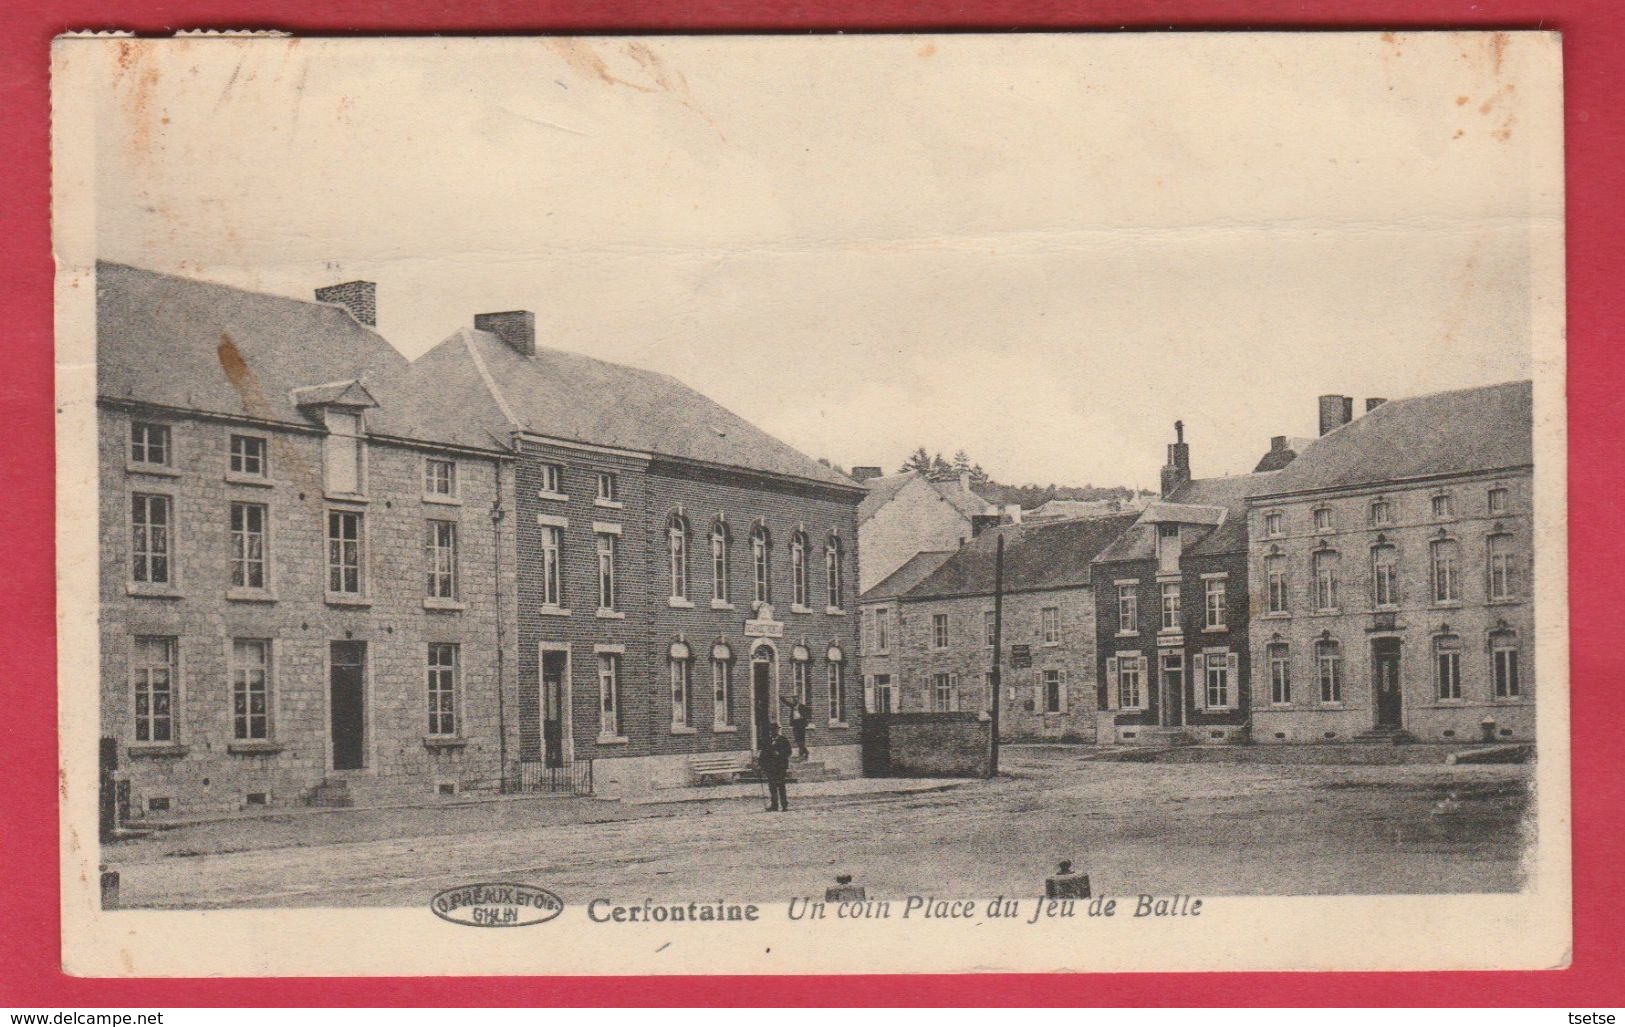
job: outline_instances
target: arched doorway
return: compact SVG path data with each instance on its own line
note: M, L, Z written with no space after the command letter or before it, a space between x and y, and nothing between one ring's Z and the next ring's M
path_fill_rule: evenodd
M752 651L751 666L752 736L754 749L760 751L766 745L768 725L776 720L776 698L778 691L778 661L776 649L768 642L759 642Z

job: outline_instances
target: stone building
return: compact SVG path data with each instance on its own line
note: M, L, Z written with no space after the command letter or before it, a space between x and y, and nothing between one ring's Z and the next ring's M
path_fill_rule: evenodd
M102 262L97 272L101 695L103 758L129 777L132 815L156 817L279 805L425 797L500 788L505 746L502 691L512 672L500 621L513 589L504 519L513 508L510 459L497 441L448 417L435 396L413 392L406 362L373 328L376 295L371 283L355 282L316 292L318 302L287 299Z
M1321 437L1248 499L1253 617L1250 646L1256 679L1253 739L1262 742L1339 741L1406 734L1425 741L1534 738L1532 431L1532 384L1524 381L1385 402L1373 400L1357 420L1350 397L1321 397Z
M901 655L903 651L897 631L900 598L954 555L954 550L919 552L860 597L860 634L861 654L860 669L864 690L865 710L896 713L900 708Z
M834 771L857 773L861 698L856 694L858 506L865 490L846 477L806 457L671 377L538 346L533 314L515 311L483 315L414 362L414 372L449 396L470 422L510 444L516 458L517 677L515 771L525 787L558 787L561 776L579 790L590 768L593 789L602 795L689 783L696 761L727 754L747 760L771 721L788 721L786 701L800 697L814 710L809 737L813 760Z
M1151 503L1132 526L1098 556L1093 567L1098 641L1098 741L1143 744L1181 739L1202 742L1231 742L1245 739L1251 702L1249 643L1247 498L1266 488L1279 471L1193 480L1182 425L1178 425L1162 475L1161 501Z
M896 711L960 712L988 710L995 623L995 563L999 539L1005 543L1001 634L1000 735L1004 738L1074 738L1092 741L1095 731L1095 607L1090 562L1135 520L1120 516L998 526L980 534L898 598L894 646ZM875 696L878 682L866 681L866 695Z
M971 487L968 474L949 480L935 480L920 472L907 472L890 476L868 476L874 468L859 468L865 475L863 486L867 490L858 509L859 543L862 559L859 570L860 593L870 590L920 552L952 550L977 535L985 528L1001 521L1001 510L981 497Z

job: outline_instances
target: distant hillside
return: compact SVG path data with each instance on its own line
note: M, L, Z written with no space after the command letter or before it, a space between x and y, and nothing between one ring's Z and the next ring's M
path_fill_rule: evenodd
M940 452L931 454L921 445L897 469L897 473L921 471L934 480L956 480L962 475L968 475L973 489L989 502L1000 505L1017 504L1028 511L1055 499L1091 501L1112 500L1131 501L1138 495L1151 495L1128 487L1116 486L1037 484L1012 485L995 481L963 450L956 451L951 459L945 459ZM844 468L822 459L820 462L846 473Z

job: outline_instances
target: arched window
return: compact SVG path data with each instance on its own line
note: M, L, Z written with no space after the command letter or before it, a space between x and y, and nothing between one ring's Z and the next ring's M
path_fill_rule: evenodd
M806 646L798 645L792 649L792 678L793 696L796 701L812 705L813 697L810 666L810 652Z
M826 547L827 604L831 608L839 608L843 605L842 586L842 558L840 537L833 530L828 536Z
M726 522L719 517L713 524L710 538L713 585L713 598L719 602L726 603L729 599L730 555L731 541Z
M673 511L667 523L670 583L670 597L674 599L686 600L688 596L688 524L681 513Z
M1453 602L1460 600L1460 568L1459 543L1450 539L1441 539L1430 544L1431 564L1432 598L1435 603Z
M1502 600L1514 598L1517 594L1517 578L1512 536L1505 534L1490 535L1487 542L1489 599Z
M792 536L791 542L792 602L797 607L808 607L808 595L806 565L807 539L804 533L798 530Z
M754 601L759 604L771 603L770 572L770 563L771 547L770 536L765 526L759 522L753 527L750 538L754 583Z
M1319 550L1312 555L1312 574L1314 585L1315 605L1318 610L1332 610L1338 607L1339 567L1339 554L1332 550Z
M1323 639L1315 643L1316 668L1320 702L1329 704L1342 702L1342 662L1340 646L1338 642L1328 639Z
M1398 602L1397 551L1392 545L1380 544L1372 547L1371 553L1372 573L1372 604L1380 608L1396 606Z

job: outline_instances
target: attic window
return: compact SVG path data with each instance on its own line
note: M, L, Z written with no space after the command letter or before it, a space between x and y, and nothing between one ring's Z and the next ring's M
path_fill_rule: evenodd
M363 420L360 412L328 408L324 416L328 434L324 442L324 456L327 494L358 495L363 492Z

